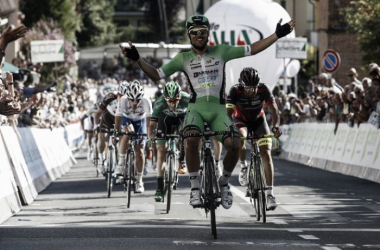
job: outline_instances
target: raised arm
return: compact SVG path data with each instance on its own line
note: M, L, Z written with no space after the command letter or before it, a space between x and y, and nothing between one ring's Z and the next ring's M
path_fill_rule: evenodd
M251 55L254 55L264 50L270 46L279 39L287 35L291 32L292 32L295 25L295 21L293 20L292 20L287 23L283 25L281 25L282 20L281 18L277 24L277 25L275 33L262 40L260 40L250 45L251 47Z
M160 77L158 73L156 68L144 61L140 56L136 48L132 43L131 41L127 42L129 43L130 48L124 47L120 45L119 46L124 56L138 63L139 66L143 71L146 75L154 81L160 80Z

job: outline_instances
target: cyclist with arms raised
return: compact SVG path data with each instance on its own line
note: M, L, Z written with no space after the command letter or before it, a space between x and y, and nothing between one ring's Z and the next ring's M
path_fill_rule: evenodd
M232 86L229 92L226 105L228 116L232 119L239 130L241 136L246 137L249 131L256 135L271 134L265 117L264 109L264 104L267 104L268 108L272 115L272 131L277 139L282 133L279 124L280 120L279 117L278 108L274 98L268 86L263 83L260 83L260 76L258 72L250 66L242 70L240 74L240 83ZM273 164L271 156L271 145L263 145L259 147L260 153L263 163L266 180L268 188L267 195L267 210L274 210L277 206L273 192L273 183L274 179L273 170ZM247 166L245 162L246 156L246 146L242 141L240 151L240 160L243 164L239 176L239 181L242 186L247 186Z
M141 69L154 81L167 77L179 71L185 73L188 79L191 96L187 114L184 123L184 134L204 131L204 121L208 123L212 131L230 131L230 126L233 124L227 115L225 106L225 89L224 68L226 63L230 60L256 54L262 51L274 43L280 38L287 35L292 31L295 24L294 19L281 26L281 20L277 25L276 32L264 39L247 46L235 47L223 44L211 47L207 45L208 41L210 26L209 20L203 15L190 16L186 23L186 28L192 47L191 51L178 53L171 61L164 65L159 70L153 67L140 58L139 54L136 48L129 42L130 48L120 46L122 51L125 56L137 62ZM233 200L232 194L229 189L228 182L231 175L238 160L237 148L241 145L239 136L235 136L233 141L226 136L217 136L218 140L222 142L227 151L223 161L224 170L219 182L221 190L221 202L223 207L227 209L231 207ZM198 149L200 138L187 138L185 151L186 157L186 162L188 169L191 183L190 204L195 207L201 206L201 199L200 182L198 176L198 172L200 164L200 158Z
M153 111L150 123L148 129L148 138L152 139L154 129L157 129L157 140L156 144L157 150L157 176L158 188L155 195L155 199L157 202L161 202L163 198L163 167L166 157L166 146L165 148L166 140L161 138L161 134L172 134L177 131L172 131L172 127L174 124L179 130L182 123L190 100L190 96L188 93L181 91L180 85L177 82L171 81L164 86L163 93L156 101L153 107ZM178 169L178 173L183 174L185 173L184 154L184 150L183 145L179 145L180 151L179 161L178 161L181 168Z

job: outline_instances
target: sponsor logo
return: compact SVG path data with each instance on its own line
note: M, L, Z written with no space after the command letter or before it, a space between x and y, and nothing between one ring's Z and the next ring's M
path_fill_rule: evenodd
M218 74L218 69L214 69L216 70L208 70L204 71L196 72L193 73L193 77L196 78L205 74L207 75L210 74Z
M221 44L228 44L232 46L239 46L250 45L254 41L262 40L264 37L261 31L251 26L245 25L231 25L234 27L228 31L224 29L226 28L221 29L219 24L212 23L211 25L209 43L210 46L213 46Z
M206 82L215 81L217 77L218 76L209 76L211 77L206 77L200 78L198 79L198 83L202 83Z
M200 85L201 88L214 87L215 86L215 82L210 82L201 84Z

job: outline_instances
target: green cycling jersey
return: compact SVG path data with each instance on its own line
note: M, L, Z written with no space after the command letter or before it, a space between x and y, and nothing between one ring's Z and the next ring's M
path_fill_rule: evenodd
M185 73L188 80L191 93L191 98L190 103L195 103L198 98L205 96L209 99L208 97L213 96L219 99L221 104L225 104L225 73L224 71L226 62L238 58L251 55L250 46L246 46L236 47L223 44L222 45L210 46L203 56L196 54L193 50L185 52L182 52L177 55L168 63L162 66L158 71L161 78L172 75L174 73L179 71Z
M170 111L169 106L165 100L163 95L160 96L154 104L153 109L152 118L151 116L151 121L157 121L161 113L162 113L166 116L173 117L183 117L186 113L190 98L190 96L188 93L181 91L180 94L181 94L181 98L175 111Z

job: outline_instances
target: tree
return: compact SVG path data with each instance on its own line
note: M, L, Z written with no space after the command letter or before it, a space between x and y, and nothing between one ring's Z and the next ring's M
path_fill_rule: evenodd
M68 41L76 41L75 32L79 27L79 21L76 17L75 6L75 0L20 0L20 10L25 14L25 18L23 21L26 27L30 28L38 22L42 20L46 20L46 21L51 19L55 21L61 29L64 36Z
M79 3L77 7L77 11L80 17L81 23L79 30L76 33L78 43L80 48L87 47L100 46L115 42L114 41L115 35L115 26L112 21L114 10L115 0L79 0Z
M147 23L149 27L156 34L160 34L155 36L155 40L153 42L166 41L164 26L163 25L163 20L159 17L163 14L160 10L160 6L159 2L164 2L167 22L168 33L177 22L178 20L178 11L180 7L184 5L183 1L175 0L142 0L141 2L147 10L146 17Z
M349 6L343 9L341 13L345 22L347 22L348 27L348 31L357 35L360 46L363 53L363 62L367 63L376 62L380 59L380 33L377 31L380 26L380 1L376 0L360 0L358 1L351 1Z

